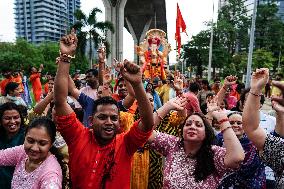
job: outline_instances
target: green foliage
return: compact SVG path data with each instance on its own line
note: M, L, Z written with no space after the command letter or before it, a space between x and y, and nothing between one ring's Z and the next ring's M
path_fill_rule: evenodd
M96 14L103 12L99 9L97 8L93 8L90 13L89 16L85 15L79 8L74 14L74 15L78 21L71 27L77 31L78 35L78 40L77 55L80 55L82 58L85 54L86 46L88 43L88 55L89 59L90 67L92 66L91 64L93 61L93 45L96 50L99 46L99 44L103 43L106 47L107 56L108 56L110 52L110 47L109 49L110 44L106 41L105 37L107 31L112 31L110 32L114 33L114 27L112 23L108 21L103 22L97 21Z
M18 39L15 43L0 43L0 72L7 69L14 70L22 70L29 75L29 70L32 66L39 67L43 63L44 67L43 73L47 73L56 74L57 65L55 64L55 60L59 55L59 44L50 42L46 43L43 43L39 45L30 44L26 40L22 39ZM88 62L85 56L82 58L79 54L71 63L70 73L72 73L76 70L80 70L84 73L88 68Z

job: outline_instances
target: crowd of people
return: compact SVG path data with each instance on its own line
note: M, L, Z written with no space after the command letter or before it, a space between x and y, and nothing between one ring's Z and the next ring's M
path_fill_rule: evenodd
M129 189L182 189L186 188L199 189L265 189L284 188L284 96L284 85L281 74L276 75L276 80L272 80L268 69L264 68L257 69L252 75L250 88L246 89L236 76L227 76L222 83L218 77L211 86L208 80L197 77L193 79L188 78L176 71L167 71L166 81L158 78L144 78L138 65L127 60L122 62L114 61L113 66L117 74L114 78L105 62L105 48L98 49L98 67L87 71L83 82L77 74L70 76L70 67L77 48L77 38L73 29L71 33L61 38L59 47L60 51L59 57L54 61L57 65L57 72L55 76L46 74L46 84L42 87L41 82L43 64L38 68L32 67L29 79L18 72L3 71L4 78L0 84L1 92L0 105L0 189L7 189L59 189L64 188ZM260 110L266 98L270 100L274 113L268 114ZM31 90L36 104L32 105L30 97ZM33 89L29 90L27 82L31 83Z

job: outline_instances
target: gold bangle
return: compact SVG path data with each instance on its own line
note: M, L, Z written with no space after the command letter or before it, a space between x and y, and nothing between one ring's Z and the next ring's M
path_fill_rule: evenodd
M156 113L159 119L162 120L163 120L163 119L156 110Z
M76 58L75 57L75 55L73 55L73 56L68 54L62 53L61 53L60 49L59 51L60 57L66 57L72 59Z

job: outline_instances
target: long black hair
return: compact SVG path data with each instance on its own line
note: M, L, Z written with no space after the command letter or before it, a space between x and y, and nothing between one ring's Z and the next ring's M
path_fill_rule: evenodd
M51 143L53 144L55 142L56 138L56 126L54 122L49 118L45 116L41 116L43 117L38 117L33 120L27 128L25 134L25 135L33 128L41 128L41 127L45 128L47 132L51 139ZM68 178L67 175L67 164L63 161L64 157L54 145L51 146L50 151L57 159L57 160L61 167L62 171L63 178L62 183L63 188L69 184L67 183L70 183Z
M195 181L198 182L205 180L208 176L216 172L216 168L214 164L214 154L212 148L215 138L214 132L211 126L204 115L201 113L197 113L197 112L187 116L187 117L181 126L181 134L180 147L184 147L183 128L186 122L186 121L190 116L195 115L199 116L202 120L204 124L205 128L205 138L202 144L195 157L196 159L196 164L195 169L193 174L194 174Z
M15 110L19 113L21 120L21 128L18 130L25 128L23 127L24 119L22 115L22 110L19 106L12 102L8 102L3 104L0 106L0 138L5 139L3 138L7 138L7 134L3 126L2 125L2 119L5 111L11 110Z

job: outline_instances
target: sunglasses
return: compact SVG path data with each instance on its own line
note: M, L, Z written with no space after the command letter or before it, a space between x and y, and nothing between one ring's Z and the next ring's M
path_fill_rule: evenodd
M228 122L232 125L237 124L238 125L242 125L242 121L230 121Z

